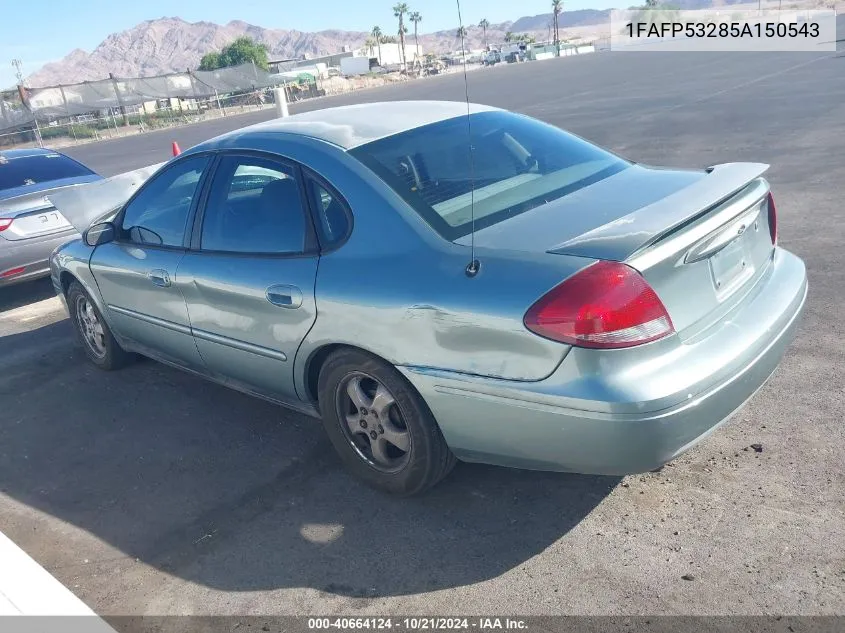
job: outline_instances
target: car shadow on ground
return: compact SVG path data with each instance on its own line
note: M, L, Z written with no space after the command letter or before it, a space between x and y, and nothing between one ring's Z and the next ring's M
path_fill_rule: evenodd
M73 341L66 321L2 339L13 350L23 350L38 341L51 341L50 354L40 354L24 367L19 361L0 386L5 409L0 424L0 480L4 494L83 529L129 555L176 576L211 587L235 591L309 587L343 596L370 597L408 594L471 584L501 575L543 551L577 525L618 484L618 478L539 473L460 463L441 485L419 498L396 499L366 488L344 472L318 422L149 361L113 373L92 368Z
M14 285L3 288L0 288L0 313L35 303L56 296L51 279L49 277L38 280Z

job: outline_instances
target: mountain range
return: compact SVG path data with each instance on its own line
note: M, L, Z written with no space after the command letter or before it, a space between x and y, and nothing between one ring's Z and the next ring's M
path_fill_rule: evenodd
M235 20L224 25L204 21L191 23L177 17L164 17L145 21L130 29L110 35L91 52L75 49L61 60L47 64L27 78L29 85L35 87L107 78L111 72L117 77L150 76L197 67L203 54L218 50L239 36L246 35L267 45L272 59L314 57L342 51L344 46L355 48L361 47L370 34L361 31L328 30L313 32L266 28ZM487 30L487 40L500 43L507 32L528 33L547 39L551 13L490 25ZM455 29L430 33L419 34L419 42L424 51L445 52L459 47ZM565 13L561 21L562 27L598 22L607 18L608 12L585 10ZM483 30L477 26L468 26L465 41L468 48L478 48L484 45ZM406 40L413 42L413 24Z
M344 47L359 48L370 35L361 31L327 30L315 32L266 28L241 21L232 21L224 25L204 21L191 23L177 17L164 17L145 21L127 30L110 35L91 52L75 49L61 60L47 64L27 78L29 86L38 87L108 78L110 72L119 77L153 76L197 67L203 55L218 50L239 36L247 35L267 45L272 58L280 59L321 56L342 51ZM552 13L547 13L489 25L485 36L490 43L502 42L507 32L532 34L538 39L548 39L551 34ZM561 30L608 22L610 10L588 10L563 11L560 17ZM424 51L441 53L459 48L456 29L419 34L419 42ZM700 8L716 4L732 4L743 0L675 0L672 4L681 8ZM484 34L480 26L468 26L464 44L470 49L484 46ZM408 41L413 42L413 25L409 25ZM383 30L387 35L392 30L385 25Z

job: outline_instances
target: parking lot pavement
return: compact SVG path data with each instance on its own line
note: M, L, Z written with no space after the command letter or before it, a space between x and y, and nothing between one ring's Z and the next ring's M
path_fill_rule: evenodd
M841 194L845 173L845 58L827 55L608 55L474 72L471 98L517 109L569 128L642 162L699 166L737 159L771 162L770 178L779 208L782 244L806 259L810 280L810 298L802 329L778 372L735 420L662 471L623 479L519 471L463 464L430 495L398 501L364 488L344 473L316 422L145 360L121 372L103 373L87 364L57 301L40 285L5 300L0 317L0 529L100 614L425 614L506 612L520 614L845 614L845 520L843 328ZM450 98L456 89L451 76L375 96ZM120 144L120 155L148 164L152 149L145 135L133 153ZM92 163L119 151L105 143L90 148Z

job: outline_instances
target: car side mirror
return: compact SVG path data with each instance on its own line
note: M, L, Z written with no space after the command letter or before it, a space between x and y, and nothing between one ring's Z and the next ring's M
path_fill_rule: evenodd
M113 241L116 235L115 225L110 222L101 222L90 227L85 231L84 240L87 245L93 247Z

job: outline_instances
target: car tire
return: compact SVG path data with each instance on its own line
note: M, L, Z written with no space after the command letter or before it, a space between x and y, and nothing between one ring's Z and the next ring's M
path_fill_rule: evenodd
M77 336L89 360L99 368L107 371L119 369L134 361L135 355L122 349L113 335L97 306L90 296L78 282L72 282L68 288L66 296L70 318Z
M421 493L438 483L452 470L456 461L426 403L405 378L393 367L375 356L355 349L343 349L332 354L321 367L318 383L318 398L324 426L331 441L348 470L372 487L398 496L409 496Z

